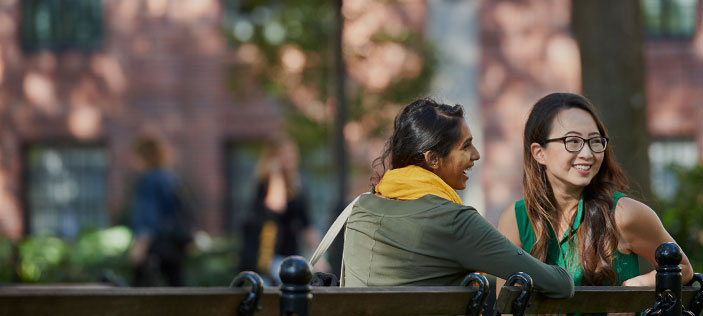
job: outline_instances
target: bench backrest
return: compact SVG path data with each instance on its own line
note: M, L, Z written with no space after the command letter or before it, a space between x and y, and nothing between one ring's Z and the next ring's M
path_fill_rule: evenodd
M170 316L177 315L236 315L239 306L249 293L245 288L97 288L76 286L0 286L0 315L136 315ZM312 287L312 296L309 314L335 316L354 315L460 315L465 313L467 305L478 290L474 288L456 287L396 287L360 288ZM280 289L275 287L265 287L258 303L263 308L254 314L260 316L280 316Z
M73 286L0 286L0 315L136 315L169 315L235 315L241 302L246 298L249 292L243 288L121 288ZM311 287L313 298L310 305L310 315L328 315L332 316L357 315L461 315L465 313L466 307L476 292L476 288L462 287L387 287L365 288ZM653 305L655 293L654 287L577 287L574 298L567 299L551 299L535 294L525 312L530 314L586 312L624 312L643 311ZM280 289L273 287L265 287L258 303L264 308L254 314L258 316L280 316ZM512 314L511 304L522 288L511 286L505 286L496 302L495 308L498 313ZM683 287L682 298L686 308L699 289L695 287Z
M264 287L261 277L252 272L243 272L234 279L230 288L132 288L97 286L0 286L0 315L223 315L296 315L300 316L315 315L344 316L349 315L456 315L465 314L478 315L489 293L488 281L482 274L470 274L459 287L380 287L360 288L314 287L309 286L312 277L310 264L301 257L289 257L282 263L280 277L284 284L280 287ZM496 301L494 308L497 313L519 315L524 314L640 312L653 307L648 314L664 316L681 316L684 310L694 310L689 316L699 316L703 303L703 275L697 274L693 277L699 287L681 287L680 258L675 255L678 248L675 244L665 244L664 251L657 250L657 266L656 287L625 287L619 286L577 287L573 298L567 299L550 299L531 292L532 281L528 274L517 273L509 278ZM519 282L521 287L512 286Z
M656 299L654 287L593 286L577 286L574 297L567 299L551 299L534 292L525 311L526 314L580 313L609 313L642 312L652 307ZM512 304L523 289L515 286L504 286L496 300L495 311L502 314L513 314ZM682 288L682 301L686 309L690 309L690 303L698 291L698 287L687 286Z

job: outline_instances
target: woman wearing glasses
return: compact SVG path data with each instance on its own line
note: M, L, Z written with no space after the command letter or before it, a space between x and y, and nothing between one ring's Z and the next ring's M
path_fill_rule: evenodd
M544 262L561 266L571 273L576 285L606 285L655 286L655 271L640 276L638 255L647 259L655 265L654 252L660 244L674 241L664 228L654 211L644 204L626 196L627 180L622 170L615 160L609 146L606 128L595 112L591 103L583 96L567 93L554 93L544 97L535 104L529 116L524 132L523 163L524 167L523 184L525 198L506 209L501 217L498 228L511 241ZM688 258L684 255L681 265L684 284L692 278L692 271Z

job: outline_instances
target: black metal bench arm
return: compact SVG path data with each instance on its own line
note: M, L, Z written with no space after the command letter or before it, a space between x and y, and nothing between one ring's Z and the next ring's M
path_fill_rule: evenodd
M523 272L516 272L509 277L506 281L505 286L513 286L519 283L521 287L521 291L519 295L515 298L511 305L512 307L512 311L514 316L523 316L528 306L531 295L533 291L533 281L531 277L527 274ZM501 314L497 309L493 316L498 316Z
M691 286L697 282L699 287L698 291L691 300L688 311L689 311L694 315L692 316L697 316L701 314L701 310L703 309L703 274L698 273L694 273L693 277L687 285Z
M485 306L487 300L490 294L489 282L485 276L479 273L471 273L465 277L465 279L461 282L461 286L467 287L477 283L478 287L478 291L472 298L468 304L466 310L466 315L471 316L480 316Z
M231 283L229 287L241 287L247 282L251 285L249 296L240 303L237 315L240 316L253 316L258 311L262 309L262 308L259 304L260 297L262 296L264 286L262 278L257 274L251 271L243 271L236 276Z

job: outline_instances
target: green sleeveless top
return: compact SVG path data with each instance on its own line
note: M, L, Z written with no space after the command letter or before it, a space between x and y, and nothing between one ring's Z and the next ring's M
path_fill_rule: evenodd
M550 239L548 245L546 263L560 266L568 271L573 278L576 286L582 285L582 269L579 258L577 237L574 233L570 239L568 230L561 239L557 240L553 227L549 226L549 231ZM613 265L616 275L616 285L621 285L623 281L640 275L638 257L635 253L625 254L616 251L613 260ZM536 237L526 212L524 200L521 200L515 203L515 212L520 238L522 243L522 247L525 251L530 252L534 245ZM583 212L583 199L580 199L575 220L570 231L576 231L581 224ZM613 213L618 200L622 197L627 195L617 192L614 195Z

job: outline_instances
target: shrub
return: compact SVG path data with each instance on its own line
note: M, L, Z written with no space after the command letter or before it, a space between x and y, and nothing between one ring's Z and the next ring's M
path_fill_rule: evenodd
M673 166L672 169L676 172L679 185L673 198L668 200L661 200L658 202L659 208L659 215L665 227L681 247L688 257L695 272L703 272L703 165L699 163L697 166L689 169Z

